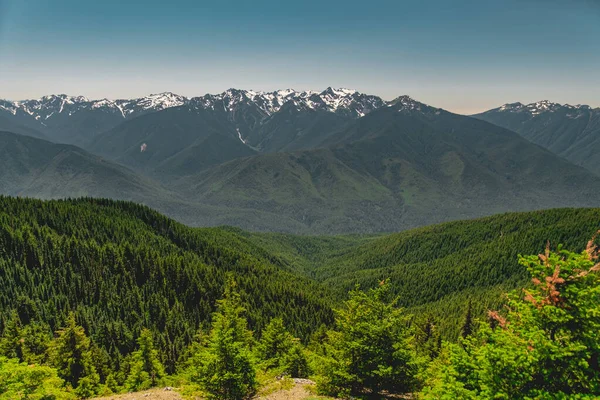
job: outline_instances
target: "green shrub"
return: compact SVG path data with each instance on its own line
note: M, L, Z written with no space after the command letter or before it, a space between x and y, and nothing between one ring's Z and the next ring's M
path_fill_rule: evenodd
M321 391L333 395L363 394L368 393L376 395L383 391L398 393L410 392L415 388L418 369L413 340L408 331L406 318L402 311L395 306L396 300L389 301L389 285L383 282L378 288L363 292L357 289L350 293L350 298L344 303L344 307L337 311L336 329L329 332L328 337L326 364L319 385Z
M45 366L28 365L25 363L21 363L16 359L10 359L0 356L0 400L13 400L17 399L28 400L64 400L73 399L76 397L64 389L64 382L58 375L55 369Z
M600 342L598 334L600 330L600 257L594 241L590 241L585 251L579 254L560 249L552 253L548 247L544 255L520 257L520 263L528 269L532 277L532 284L529 288L510 293L505 312L490 312L490 323L482 323L478 331L458 344L447 344L442 357L431 367L429 384L425 391L426 398L437 399L451 398L478 399L539 399L596 398L600 393Z

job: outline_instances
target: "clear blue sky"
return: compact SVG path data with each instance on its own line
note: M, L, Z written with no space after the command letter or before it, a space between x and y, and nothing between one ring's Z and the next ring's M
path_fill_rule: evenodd
M219 92L231 87L259 90L286 88L319 90L328 86L353 88L389 99L405 93L427 103L461 113L471 113L514 101L530 102L545 99L563 103L600 105L600 0L413 0L409 1L351 0L286 0L138 1L114 0L82 1L0 0L0 98L15 99L33 98L52 93L80 94L92 98L113 98L132 97L164 91L171 91L188 96Z

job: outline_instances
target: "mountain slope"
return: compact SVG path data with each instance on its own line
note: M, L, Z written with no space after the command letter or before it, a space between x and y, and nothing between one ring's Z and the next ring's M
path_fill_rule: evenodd
M91 154L75 146L57 144L26 136L0 131L0 194L15 196L48 199L83 197L100 197L133 201L151 206L176 219L197 225L215 225L219 223L212 216L223 214L224 210L218 207L205 206L187 201L177 194L167 190L159 184L124 167ZM274 221L275 217L263 214L262 221ZM232 215L238 215L238 210L227 210Z
M261 211L250 211L217 204L203 204L166 189L161 185L146 177L141 176L122 166L91 154L75 146L57 144L31 137L0 131L0 194L48 199L84 197L100 197L133 201L153 207L171 217L195 226L209 226L220 225L226 222L258 230L268 230L272 227L280 225L297 232L302 231L304 226L288 217L275 214L269 210ZM189 163L199 162L190 157ZM174 164L175 169L181 167Z
M344 113L334 113L321 109L315 109L293 102L288 102L281 107L277 113L271 115L245 137L246 142L262 152L292 151L296 150L316 148L321 146L331 132L335 132L343 127L353 119Z
M105 161L74 146L56 144L42 140L6 132L0 132L0 186L3 194L47 198L90 196L142 201L151 199L165 191L149 181L118 165Z
M53 331L60 327L69 311L75 311L86 332L103 351L108 361L116 370L124 355L136 349L135 339L142 328L152 329L167 366L172 373L175 363L201 327L207 328L229 273L241 289L251 328L261 330L273 316L281 316L295 335L305 338L322 324L332 321L331 296L321 286L292 272L274 256L235 232L222 229L194 229L186 227L147 208L132 203L90 199L65 201L45 201L0 197L0 319L4 322L14 308L24 323L33 320L47 322Z
M518 255L541 253L549 240L554 248L559 242L574 250L583 250L587 241L600 227L600 209L561 209L500 215L476 220L452 222L389 235L318 237L244 232L237 228L188 228L149 209L132 203L98 199L51 201L0 197L0 286L0 320L16 309L22 321L41 320L56 329L70 309L75 311L86 331L115 364L135 348L135 338L143 327L152 328L166 365L172 369L181 352L200 327L206 327L227 275L232 274L242 291L251 328L259 330L274 316L281 316L296 335L306 338L323 323L332 322L331 308L358 282L363 289L377 286L382 279L391 278L392 291L400 296L400 304L419 316L435 315L437 328L449 339L455 339L470 300L476 316L501 302L500 292L524 285L527 280L526 270L517 264Z
M389 106L381 108L328 135L324 143L329 148L257 156L234 160L194 175L173 182L171 188L186 194L187 198L204 203L248 210L248 214L259 211L272 211L301 223L310 232L323 233L392 231L455 219L470 218L507 211L540 209L552 207L600 205L600 179L588 172L527 141L515 133L477 119L454 114L419 103L407 98L401 98ZM284 226L275 226L275 230L288 230Z
M170 187L189 198L204 204L216 205L245 210L249 218L257 212L268 211L296 222L303 229L295 232L365 232L377 228L392 229L388 219L400 218L402 209L396 198L379 181L368 174L352 169L339 160L331 150L320 149L295 153L277 153L233 160L198 174L175 181ZM280 223L271 226L268 230L293 232L281 218ZM248 226L223 215L223 223L249 228Z
M167 109L163 111L148 114L124 123L109 131L97 137L88 148L92 152L115 160L136 169L148 172L165 169L160 164L182 152L193 152L194 148L201 150L200 145L204 142L214 143L219 146L218 139L228 137L238 142L237 134L233 126L226 121L221 120L210 111L203 109L198 109L188 106L181 106ZM249 147L246 152L234 149L214 153L217 162L222 162L228 159L222 159L231 151L232 156L255 154ZM178 164L185 164L186 160L181 160ZM242 142L233 144L238 146ZM169 164L176 162L172 160Z
M140 170L169 177L180 174L189 175L209 166L252 154L313 148L318 147L330 132L343 127L347 122L371 112L385 103L379 97L362 94L352 90L329 88L322 92L296 92L292 90L282 90L269 93L232 89L217 95L207 95L186 100L185 104L135 118L97 136L87 149ZM210 160L206 160L207 153L213 149L221 150L210 155ZM145 142L147 147L142 155L139 149ZM184 169L186 165L190 166L189 170Z
M507 104L501 107L476 115L475 117L515 131L534 143L542 146L577 165L582 166L600 176L600 108L593 109L588 106L582 105L575 106L558 104L545 101L524 105L520 103Z
M438 318L438 327L449 338L457 338L469 300L478 315L483 315L487 310L496 308L501 300L501 293L526 285L529 280L526 270L517 263L519 255L540 254L548 241L554 249L559 243L574 251L583 251L587 242L600 227L600 209L559 209L505 214L473 220L452 222L410 230L405 232L369 237L344 236L332 237L324 236L318 237L257 233L246 234L249 239L271 252L277 254L293 269L342 293L352 289L357 283L364 289L377 286L381 280L389 278L393 292L400 296L399 304L418 313L432 313Z

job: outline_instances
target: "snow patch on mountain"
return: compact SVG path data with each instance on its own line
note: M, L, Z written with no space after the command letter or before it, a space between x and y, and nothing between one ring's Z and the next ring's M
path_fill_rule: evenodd
M515 103L507 103L492 111L519 113L526 113L534 117L546 113L554 113L563 110L568 112L567 117L572 118L579 118L584 115L584 112L592 110L591 106L578 104L579 105L562 104L551 102L548 100L543 100L528 104L523 104L519 102Z
M238 136L239 140L244 144L246 145L247 143L247 141L243 139L240 131L239 128L236 128L236 129Z

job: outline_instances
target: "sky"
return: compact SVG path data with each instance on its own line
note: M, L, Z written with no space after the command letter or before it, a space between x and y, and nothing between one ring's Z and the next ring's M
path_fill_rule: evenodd
M284 88L322 90L329 86L351 88L389 100L407 94L420 101L455 112L469 114L517 101L527 103L545 99L560 103L583 104L600 107L600 0L367 0L307 0L287 1L235 0L147 1L0 0L0 98L19 100L63 93L91 98L129 98L167 91L191 97L233 88L270 91Z

